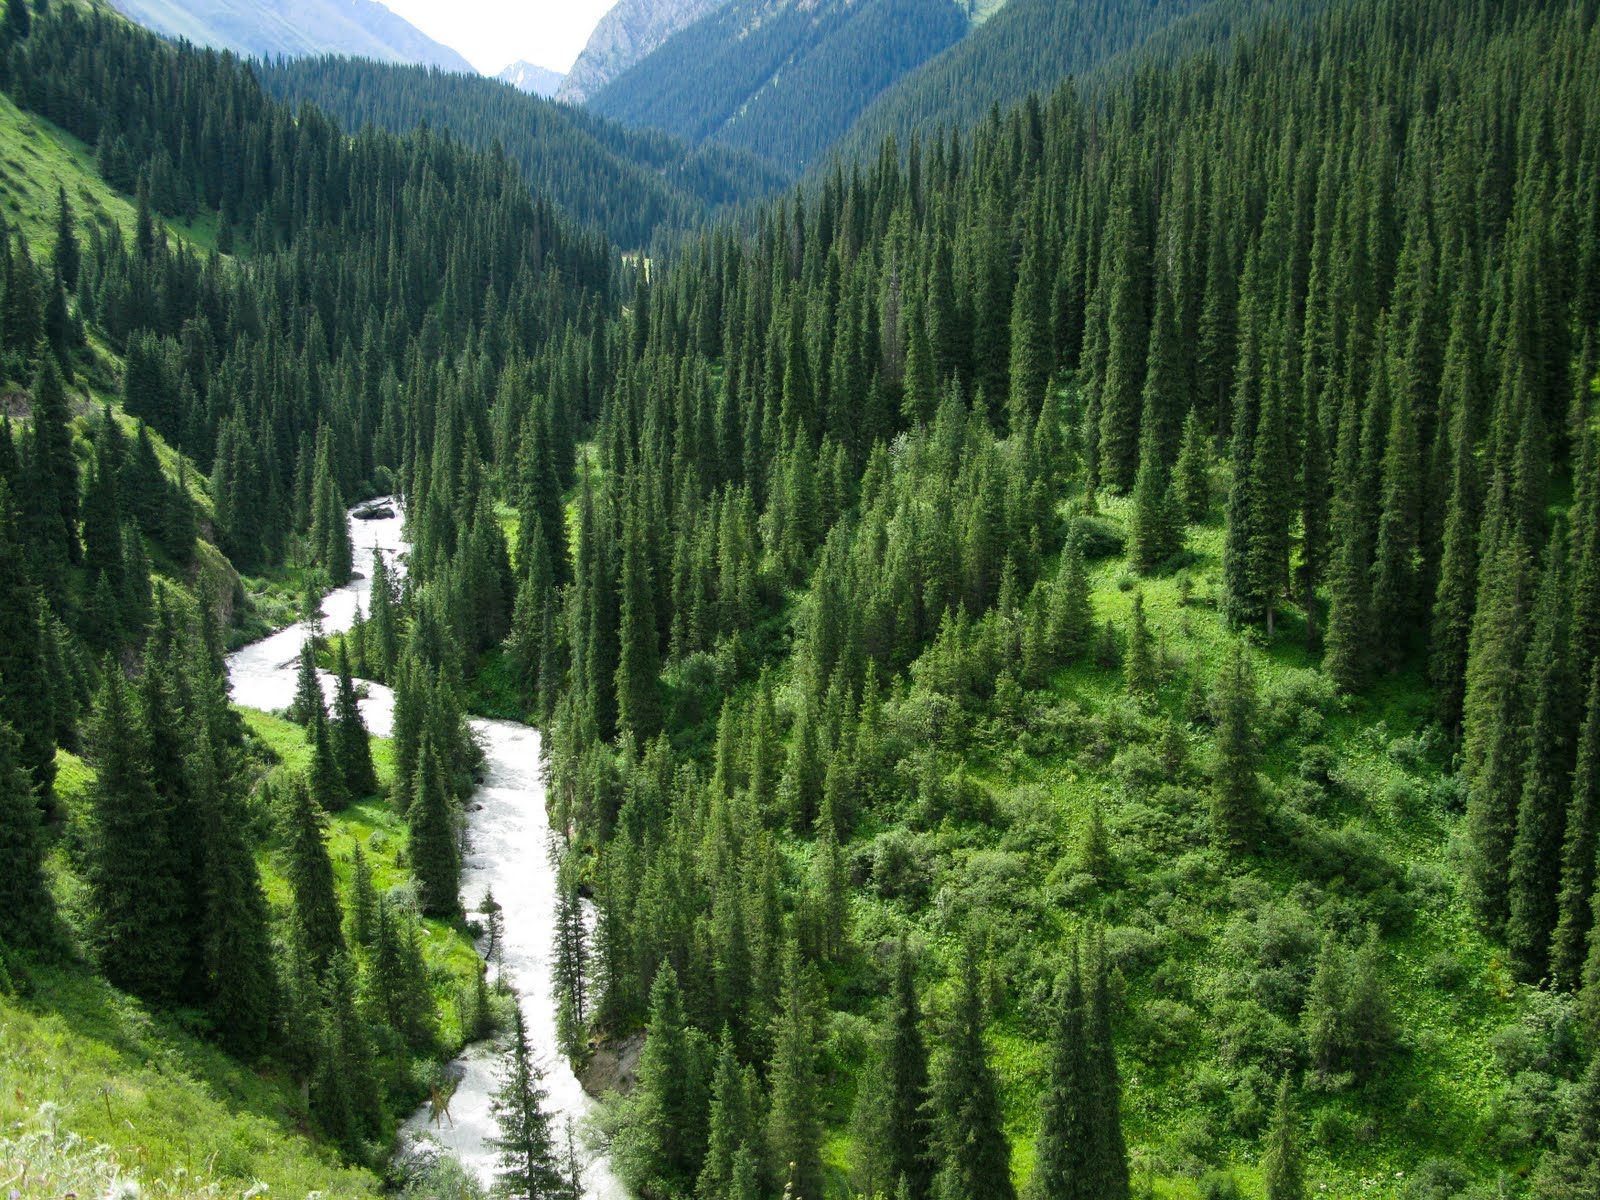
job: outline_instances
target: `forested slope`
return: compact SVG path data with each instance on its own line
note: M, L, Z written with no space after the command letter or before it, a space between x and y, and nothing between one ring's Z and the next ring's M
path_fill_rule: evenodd
M486 152L497 144L528 180L575 221L602 232L616 245L631 249L647 248L656 230L680 231L706 222L717 210L771 194L782 180L775 170L750 155L714 146L696 148L655 131L630 129L578 109L530 96L494 80L338 57L261 64L256 68L266 91L290 103L310 102L353 130L370 125L404 135L422 124Z
M1320 0L1163 0L1140 5L1120 0L1011 0L966 38L886 89L836 142L845 160L870 159L887 136L905 143L915 132L927 136L938 130L971 130L996 106L1007 109L1032 93L1047 93L1068 78L1092 72L1122 55L1134 64L1169 40L1188 50L1226 45L1230 38L1264 16L1275 15L1298 21L1323 6Z
M352 561L345 502L384 489L451 411L486 414L490 395L535 385L582 405L598 361L573 355L610 307L613 263L602 237L577 232L506 163L431 135L344 134L324 115L275 103L237 59L166 43L99 9L9 3L0 22L5 228L0 245L0 827L0 1163L25 1196L137 1186L183 1197L273 1190L348 1195L375 1193L397 1119L425 1098L441 1061L498 1018L458 904L455 824L478 762L451 679L409 670L399 683L394 744L369 741L350 677L366 660L323 651L344 684L325 707L307 656L289 719L230 707L222 652L229 625L250 615L235 569L304 580L309 599L371 566ZM480 565L469 594L486 599L510 589L492 506L467 480L456 494Z
M560 402L541 403L496 450L495 474L517 509L518 600L494 679L519 681L549 733L555 815L570 831L568 888L593 891L597 930L561 942L571 1052L644 1028L640 1089L610 1115L616 1165L647 1195L823 1195L844 1185L919 1197L1168 1195L1582 1195L1595 1169L1600 939L1593 933L1600 630L1595 361L1600 40L1594 5L1354 0L1307 22L1265 24L1225 49L1158 63L982 121L971 139L916 141L765 215L752 239L717 233L640 283L612 342L611 383L590 440ZM417 505L447 511L440 483L474 469L466 446L407 477Z
M831 0L817 5L786 0L736 0L686 28L589 98L589 109L636 126L660 128L696 144L712 141L753 152L792 176L823 155L869 102L897 79L963 36L969 26L964 10L949 0Z

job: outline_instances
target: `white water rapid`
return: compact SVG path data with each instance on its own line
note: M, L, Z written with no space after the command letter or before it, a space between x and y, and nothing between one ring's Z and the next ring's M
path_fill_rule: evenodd
M556 1005L552 979L556 874L539 760L540 736L536 730L510 721L473 720L470 725L487 758L485 780L467 803L468 845L462 872L462 899L472 910L491 887L504 913L503 972L517 992L534 1056L543 1073L552 1128L560 1144L567 1120L580 1125L593 1106L556 1045ZM449 1105L450 1120L432 1124L426 1106L406 1121L401 1136L411 1138L426 1133L446 1148L486 1184L492 1182L496 1154L487 1142L498 1132L489 1108L502 1056L497 1046L485 1043L470 1047L454 1065L464 1075ZM307 632L304 624L296 624L236 652L228 660L233 699L240 705L268 711L287 707L294 697L298 652ZM372 552L383 553L395 578L404 570L402 522L397 501L389 500L396 516L366 521L350 518L356 566L365 576L325 596L322 606L324 629L331 634L351 628L358 607L369 610ZM585 1200L626 1200L627 1194L602 1157L588 1160L583 1179ZM372 734L387 737L392 729L393 697L389 689L370 683L360 708ZM324 689L332 697L332 678L323 676Z

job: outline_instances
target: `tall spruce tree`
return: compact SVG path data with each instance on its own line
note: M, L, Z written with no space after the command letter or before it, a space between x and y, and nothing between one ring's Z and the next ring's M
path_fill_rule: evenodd
M1217 728L1211 792L1211 837L1213 845L1232 854L1249 850L1261 830L1262 822L1260 786L1256 776L1258 745L1255 725L1257 704L1254 678L1243 643L1236 643L1222 668L1213 691L1212 706Z
M863 1079L856 1120L860 1158L856 1165L858 1178L869 1190L913 1200L926 1200L931 1194L933 1167L930 1124L927 1108L929 1081L928 1058L915 982L915 959L903 938L896 956L892 986L879 1035L878 1068Z
M31 781L21 765L20 739L0 717L0 944L20 945L40 940L47 934L54 902L45 883L43 831Z
M1535 625L1528 661L1528 676L1535 695L1527 758L1509 864L1509 912L1505 933L1512 969L1526 982L1543 980L1548 972L1550 940L1558 920L1564 822L1571 792L1579 696L1569 667L1568 576L1565 565L1566 530L1559 521L1553 529L1534 619Z
M964 949L958 991L944 1039L944 1053L937 1066L930 1091L934 1146L939 1163L932 1193L940 1200L992 1200L1016 1197L1010 1174L1010 1147L1004 1133L997 1080L985 1040L986 1019L979 953L970 942Z
M336 954L344 949L339 907L332 864L324 840L325 819L306 779L298 776L291 780L284 797L283 818L286 849L286 876L294 901L294 916L304 954L317 976L326 970Z
M1280 1081L1268 1135L1266 1151L1263 1157L1263 1168L1266 1200L1305 1200L1304 1168L1300 1143L1300 1119L1294 1091L1286 1074Z
M1585 947L1593 937L1594 905L1600 894L1596 887L1600 832L1600 660L1596 661L1591 677L1565 821L1561 863L1560 890L1556 899L1557 921L1550 948L1550 976L1555 986L1575 991L1582 982Z
M821 1155L823 1140L821 1101L818 1075L819 1027L821 1016L820 981L813 966L803 960L797 943L791 942L785 954L778 1012L773 1029L773 1054L770 1072L770 1107L767 1123L767 1147L772 1178L786 1181L795 1200L819 1200L827 1194Z
M1057 986L1056 1011L1048 1079L1041 1101L1039 1130L1035 1145L1035 1167L1027 1187L1027 1200L1074 1200L1099 1196L1093 1189L1092 1138L1094 1085L1091 1077L1085 1023L1085 1001L1076 946Z
M424 733L411 785L412 799L407 812L410 832L409 851L412 875L416 882L422 911L430 916L451 917L460 912L459 889L460 861L456 832L455 808L433 737Z
M170 799L159 794L152 777L150 741L140 704L134 703L119 669L108 665L91 720L89 760L96 773L90 792L84 870L92 906L90 941L101 969L115 985L147 999L167 1003L179 999L191 952L186 880L169 823Z
M499 1132L488 1143L498 1152L497 1184L509 1194L532 1200L569 1200L558 1164L556 1141L545 1106L547 1097L539 1067L534 1059L520 1005L516 1008L509 1055L505 1060L498 1087L490 1103Z
M47 646L36 591L28 565L29 557L19 531L9 486L0 479L0 718L18 735L18 760L41 799L48 802L55 773L56 737L50 685L46 674Z
M372 795L378 790L378 781L371 754L369 734L356 695L348 653L346 639L340 639L337 660L337 687L331 731L333 750L347 795L353 799Z

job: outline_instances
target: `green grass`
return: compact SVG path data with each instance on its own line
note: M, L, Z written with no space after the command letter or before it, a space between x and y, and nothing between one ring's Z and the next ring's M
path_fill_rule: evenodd
M1229 1060L1230 992L1253 968L1235 944L1241 912L1254 907L1303 910L1316 923L1332 912L1361 913L1381 903L1337 876L1356 869L1340 860L1316 876L1304 848L1276 844L1242 863L1222 863L1200 841L1165 858L1151 852L1135 819L1143 809L1170 823L1154 793L1160 782L1123 774L1139 753L1154 753L1165 719L1185 727L1189 758L1181 782L1205 809L1210 731L1183 726L1185 700L1192 677L1208 678L1236 641L1214 603L1221 588L1222 528L1216 522L1189 528L1189 560L1173 574L1137 579L1120 556L1092 565L1094 615L1126 634L1140 592L1164 669L1160 694L1141 703L1127 696L1121 672L1085 663L1064 669L1026 703L1068 732L1059 748L1038 749L986 704L974 706L956 763L987 791L1002 819L991 825L946 820L930 829L906 812L899 820L929 839L933 895L1001 914L1015 905L1044 921L1023 942L1039 961L1060 961L1071 934L1103 923L1114 941L1150 937L1156 949L1115 976L1125 1000L1119 1035L1126 1137L1140 1176L1148 1164L1156 1197L1197 1197L1202 1170L1230 1169L1245 1195L1259 1195L1261 1140L1270 1106L1265 1080ZM1418 663L1379 679L1357 700L1335 696L1306 642L1304 618L1285 609L1277 637L1251 651L1266 732L1293 715L1283 736L1268 741L1262 765L1270 805L1331 834L1353 830L1390 875L1399 910L1383 931L1384 972L1401 1044L1375 1081L1343 1092L1306 1091L1301 1100L1311 1194L1401 1198L1405 1182L1427 1158L1452 1158L1489 1182L1502 1170L1524 1171L1532 1156L1491 1117L1506 1101L1508 1080L1493 1051L1495 1035L1525 1016L1533 991L1515 986L1460 897L1454 842L1462 818L1445 783L1450 768L1430 734L1430 697ZM1017 1180L1027 1178L1049 1057L1033 1001L1015 996L990 1033ZM906 906L856 894L855 925L866 944L916 928L953 967L953 941L936 905ZM1078 846L1095 802L1101 806L1114 860L1110 880L1072 885ZM1024 865L1021 885L987 898L971 891L969 869L1008 853ZM1315 744L1334 752L1334 788L1306 801L1297 782L1302 753ZM1174 1000L1194 1012L1170 1048L1150 1039L1146 1030ZM1042 850L1012 844L1019 815L1038 812L1050 831ZM867 814L851 848L862 851L895 817ZM833 1163L849 1161L849 1138L838 1132L828 1147ZM1112 523L1123 524L1128 503L1114 500L1100 506ZM938 984L928 1003L937 1012L947 985Z
M378 1195L378 1181L366 1171L345 1167L305 1132L298 1092L287 1079L237 1063L187 1030L176 1020L154 1013L77 968L35 968L30 972L31 992L25 999L0 996L0 1178L15 1184L23 1161L31 1163L37 1184L47 1149L56 1179L91 1178L93 1159L108 1152L149 1180L162 1177L172 1190L149 1189L150 1195L203 1195L213 1181L234 1197L256 1182L266 1183L274 1196L303 1196L315 1190L330 1198ZM23 1197L64 1195L66 1190L35 1191L23 1186ZM62 1145L70 1132L83 1143Z
M365 1170L347 1168L314 1136L296 1085L270 1064L240 1064L204 1040L200 1014L154 1012L112 988L80 965L30 967L25 997L0 997L0 1184L19 1178L20 1162L33 1161L34 1189L22 1188L22 1198L60 1196L74 1185L99 1196L112 1175L143 1178L148 1196L238 1196L255 1183L267 1183L271 1195L349 1197L379 1194L379 1181ZM329 816L327 842L341 891L348 897L353 849L361 843L380 893L408 886L405 820L387 799L395 771L392 742L373 739L381 791ZM422 950L434 993L441 1053L454 1054L463 1042L459 997L480 966L465 924L426 920ZM309 766L310 753L302 728L270 714L240 708L257 780L280 794L290 775ZM82 908L82 886L68 860L72 824L93 784L93 767L71 752L58 751L56 793L69 817L67 831L51 855L50 876L61 910L70 917ZM257 807L251 814L263 886L277 916L287 916L292 900L283 875L276 814ZM421 1060L389 1073L391 1111L402 1116L422 1100L430 1063Z

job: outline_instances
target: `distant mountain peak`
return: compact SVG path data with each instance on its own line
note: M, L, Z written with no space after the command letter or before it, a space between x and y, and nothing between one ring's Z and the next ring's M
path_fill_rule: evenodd
M562 73L523 60L519 60L508 66L498 74L497 79L525 93L547 98L554 96L566 77Z
M434 40L375 0L112 0L116 8L132 20L160 34L257 58L297 58L332 54L388 62L439 67L448 71L477 74L469 62L454 50Z
M710 13L726 6L731 0L619 0L599 22L584 50L561 85L556 98L574 103L583 103L675 35Z

